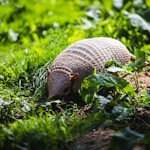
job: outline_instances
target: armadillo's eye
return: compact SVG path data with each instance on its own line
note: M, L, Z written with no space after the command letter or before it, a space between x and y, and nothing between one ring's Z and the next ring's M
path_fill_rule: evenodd
M63 92L64 95L67 95L70 91L70 87L66 87Z

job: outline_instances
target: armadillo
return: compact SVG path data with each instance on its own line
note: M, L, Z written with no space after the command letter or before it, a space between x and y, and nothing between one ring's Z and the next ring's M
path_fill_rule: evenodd
M48 99L51 98L56 95L63 96L67 95L72 90L73 92L77 92L80 87L82 82L85 78L93 73L94 67L98 73L100 73L104 72L105 68L105 63L110 60L114 60L124 64L128 63L131 60L135 60L135 56L131 53L129 51L124 45L124 44L117 40L112 38L104 37L96 37L94 38L89 38L80 40L74 43L69 46L56 57L51 66L48 70L48 78L47 82L48 88Z

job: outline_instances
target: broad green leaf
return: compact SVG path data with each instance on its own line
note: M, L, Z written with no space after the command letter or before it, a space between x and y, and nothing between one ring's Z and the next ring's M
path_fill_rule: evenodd
M129 86L128 84L125 88L124 86L124 90L128 95L132 96L135 96L136 95L134 87L129 84Z
M146 44L148 45L144 45L143 48L142 46L140 50L147 54L149 54L150 52L150 44Z
M81 25L78 25L75 27L80 28L86 30L90 29L90 28L94 27L91 21L90 21L85 18L82 17L80 18L82 23Z
M112 72L113 73L127 71L125 70L127 69L114 66L112 66L106 69L108 72Z
M124 0L113 0L113 1L114 6L118 9L120 9L124 6L123 5Z
M115 106L114 105L112 112L111 110L112 115L114 115L115 116L117 121L119 121L123 120L129 115L132 110L132 108L127 108L119 104Z
M127 128L122 131L124 132L117 133L114 135L112 139L110 144L109 149L110 150L114 149L115 150L131 150L135 145L135 144L144 138L144 135L136 132L128 128Z
M133 110L132 108L128 108L122 107L123 108L121 113L120 114L116 119L117 121L121 121L125 119ZM117 107L117 106L116 105L116 107Z
M147 30L149 33L150 31L150 24L143 19L140 15L136 14L129 14L128 16L130 20L132 25L135 27L142 28L140 29Z
M112 100L110 100L107 98L103 96L98 96L98 102L99 100L98 107L100 109L101 109L105 107L107 103L111 101Z
M104 87L111 88L111 87L121 89L121 90L128 85L127 81L122 78L119 78L110 74L106 73L104 74L94 74L88 77L84 80L80 89L80 93L83 98L84 96L84 100L88 102L92 102L94 100L98 99L97 94L97 93L100 89L100 86Z
M97 6L93 7L95 6L91 6L86 13L86 15L90 18L91 18L96 22L94 23L98 23L100 20L100 15L99 17L100 13L100 9L99 11L98 6L96 7Z
M115 86L124 88L128 83L122 78L119 78L113 75L105 73L106 74L94 74L86 79L88 80L95 85L105 86L112 87L110 86Z
M122 68L123 66L120 62L112 60L109 60L111 61L107 61L105 64L106 69L107 68L113 66L119 67Z
M102 0L102 3L106 10L109 11L111 10L113 5L112 0L111 1L109 0Z
M150 23L150 17L149 19L150 13L150 8L148 7L146 8L140 9L138 12L139 15L146 21L148 22L146 23Z
M146 0L146 3L149 8L150 6L150 1L148 0Z

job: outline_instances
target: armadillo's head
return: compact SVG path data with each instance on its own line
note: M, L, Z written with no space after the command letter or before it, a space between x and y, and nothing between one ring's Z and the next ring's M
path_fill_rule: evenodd
M48 99L49 99L57 95L58 96L63 96L68 95L73 85L71 84L73 84L73 80L77 79L78 75L78 74L69 73L65 71L63 71L59 69L52 70L48 69L48 84L47 82L48 86Z

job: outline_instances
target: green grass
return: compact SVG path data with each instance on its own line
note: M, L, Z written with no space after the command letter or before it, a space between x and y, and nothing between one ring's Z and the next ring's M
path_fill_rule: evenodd
M75 118L71 120L68 115L68 119L65 115L53 114L49 114L46 111L47 115L42 115L44 114L40 113L40 116L36 117L36 116L28 118L29 119L19 120L17 121L13 124L11 124L7 127L3 127L2 130L1 141L5 141L6 143L1 142L1 146L5 149L40 149L60 149L65 149L67 146L67 142L70 141L77 136L78 133L72 133L72 128L68 126Z
M134 1L126 2L120 8L115 6L112 1L104 0L99 1L97 0L92 1L88 0L83 1L77 0L72 1L38 0L32 0L28 2L24 0L16 1L0 1L0 52L0 149L24 149L28 150L33 149L69 149L69 143L82 134L90 130L100 127L111 127L116 120L120 121L124 119L137 109L143 109L143 106L149 105L149 95L144 90L140 93L135 92L135 88L127 84L126 81L107 74L103 75L94 75L85 80L80 90L80 94L85 102L92 104L91 110L87 113L85 118L80 118L77 114L78 108L76 104L70 103L64 108L60 108L58 112L54 112L52 102L47 101L46 96L46 77L47 69L58 54L70 44L80 39L89 37L106 36L118 39L124 43L130 51L140 58L139 62L126 67L126 72L133 74L132 71L140 72L142 63L150 60L150 42L149 19L148 17L150 4L146 1L141 5L135 4ZM113 90L112 95L108 94L107 101L111 97L112 100L102 105L99 101L99 88L103 93ZM133 13L138 14L143 20L135 20L128 16ZM63 101L58 101L54 102L63 105ZM112 113L107 112L109 110L114 109Z

